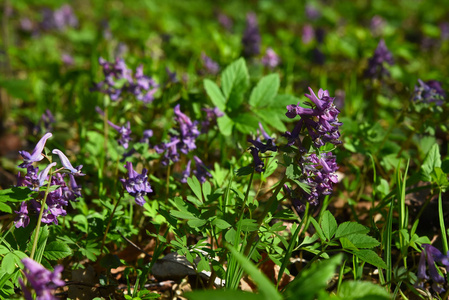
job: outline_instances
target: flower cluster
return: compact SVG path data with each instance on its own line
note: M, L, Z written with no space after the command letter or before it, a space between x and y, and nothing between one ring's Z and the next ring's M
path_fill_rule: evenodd
M25 275L28 281L35 292L38 300L54 300L58 299L52 294L56 288L64 286L65 282L61 278L61 272L63 271L63 267L61 265L57 265L52 272L48 270L40 264L29 258L25 258L21 260L25 267ZM30 291L28 290L23 281L22 278L19 278L19 282L21 286L26 300L30 300L33 299Z
M200 133L197 126L198 122L194 121L192 122L190 118L186 115L180 111L180 106L179 104L175 106L174 111L175 115L174 119L178 126L170 134L170 141L167 143L162 143L154 147L157 153L164 153L164 156L162 160L162 165L168 165L170 161L174 162L178 162L180 156L179 151L185 154L197 148L195 142Z
M135 198L135 202L142 207L145 203L145 199L142 197L147 194L152 192L151 186L148 181L147 169L144 168L142 171L142 174L138 174L133 168L132 162L126 162L125 168L128 170L128 179L120 179L124 188L126 189L129 194Z
M102 66L105 79L96 85L93 90L96 90L106 94L114 101L119 100L123 93L129 93L134 95L138 100L147 104L152 102L154 99L154 94L156 93L158 86L152 78L143 74L143 66L141 65L137 68L134 77L132 70L128 68L123 59L116 59L115 63L108 62L100 57L98 63Z
M413 97L413 101L420 102L429 103L434 102L438 106L442 105L446 96L446 94L442 87L440 82L435 80L431 80L424 82L422 80L418 79L419 86L415 86Z
M339 111L334 104L334 97L330 97L328 91L320 89L317 97L311 88L309 88L311 95L307 94L304 95L314 103L305 103L311 108L305 108L300 106L299 103L296 105L288 105L286 116L290 118L294 118L299 115L301 119L300 119L292 132L286 132L285 135L289 140L289 145L293 145L299 136L304 127L307 130L316 148L318 148L325 145L325 143L329 142L333 144L341 144L339 128L342 124L338 119Z
M48 8L42 9L42 21L39 23L33 23L29 18L24 18L20 20L21 29L27 32L40 33L38 32L44 30L48 31L53 30L62 31L70 27L78 27L78 19L74 13L72 8L69 4L65 4L56 10L52 10Z
M379 78L389 75L389 71L385 68L384 63L388 63L390 65L394 65L394 60L392 54L386 46L385 41L381 39L373 55L368 62L368 67L365 72L365 76L372 79Z
M242 38L243 52L243 56L248 58L249 57L255 56L259 55L260 51L261 38L256 14L254 13L248 13L246 17L246 27Z
M120 134L120 137L118 141L118 144L122 146L126 149L127 149L131 140L131 136L132 130L131 132L130 122L128 121L125 126L120 126L116 125L110 121L108 119L108 124Z
M424 282L430 279L433 281L432 287L437 293L441 293L445 291L442 284L446 283L446 279L438 271L435 263L440 263L445 266L447 271L449 272L449 252L445 256L436 248L429 244L423 244L423 250L422 250L418 266L418 270L417 274L418 280L415 285L417 287L422 289L424 285ZM429 270L430 278L427 274L426 269L426 262Z
M206 118L201 123L201 133L206 133L209 131L210 127L216 124L217 120L217 118L224 116L224 113L219 110L218 107L214 107L216 108L205 108L201 109L206 113Z
M273 69L279 65L280 63L280 59L279 57L273 49L269 48L267 48L266 52L263 58L262 59L262 64L267 67L271 69Z
M38 167L33 167L32 163L40 161L44 158L42 152L46 142L53 134L47 132L40 140L31 154L25 151L18 152L23 156L24 162L18 166L22 168L27 168L27 174L22 178L19 171L17 186L23 186L27 187L31 190L39 193L37 197L44 198L44 192L40 192L40 188L46 184L50 179L50 186L57 186L57 188L49 192L47 196L42 217L42 222L58 224L57 217L67 215L65 208L70 201L74 201L81 196L81 187L75 182L75 176L84 176L81 172L82 165L74 168L63 152L58 149L54 149L52 153L58 155L63 167L56 171L62 171L64 168L64 173L54 172L49 176L50 170L54 168L57 164L56 162L50 163L40 173ZM28 226L30 219L28 215L28 202L22 202L19 210L15 212L17 215L15 219L15 224L16 228ZM34 199L29 201L35 210L39 213L42 208L41 202ZM67 183L64 179L69 178Z

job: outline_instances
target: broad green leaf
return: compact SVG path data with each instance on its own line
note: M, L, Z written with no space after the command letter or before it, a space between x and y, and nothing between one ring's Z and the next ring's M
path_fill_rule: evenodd
M243 133L248 134L253 133L257 131L259 127L259 119L251 113L245 112L247 113L241 113L234 117L232 117L233 122L235 123L236 129Z
M9 214L12 213L12 210L10 206L2 202L0 202L0 211L4 212Z
M241 223L241 230L244 231L249 232L258 230L259 227L256 221L257 220L251 219L243 219L238 222Z
M223 112L225 112L226 108L226 100L217 84L209 79L205 79L204 82L204 87L213 104L219 109Z
M341 253L331 258L315 263L309 268L299 274L287 287L284 294L284 300L292 299L311 300L316 298L317 293L325 289L329 280L331 279L335 272L336 267L340 264L342 257Z
M386 269L387 267L386 263L373 251L371 250L361 250L357 251L354 251L353 254L355 255L360 259L379 268L381 268Z
M202 185L202 189L203 195L205 200L207 200L209 196L211 193L211 183L210 185L209 181L205 181Z
M259 299L274 300L280 300L283 298L276 289L272 282L246 257L234 248L228 246L229 250L240 265L256 284L260 293Z
M0 202L21 202L29 198L29 194L33 192L27 187L13 187L9 189L0 190Z
M221 133L225 136L229 136L231 135L234 124L234 123L225 113L223 116L217 119L217 124Z
M222 79L222 90L224 95L227 100L227 107L233 110L237 109L243 101L243 96L247 89L249 85L249 76L245 61L242 57L236 61L232 63L223 71L221 81Z
M441 167L441 158L438 144L434 144L427 154L422 165L422 170L428 175L430 175L434 169L434 168L439 167Z
M328 241L330 241L334 235L337 229L337 223L333 215L327 210L323 213L323 214L321 218L321 222L320 224L323 231L323 233Z
M339 289L337 296L342 299L355 300L386 300L391 299L391 295L381 286L370 282L364 281L344 281Z
M174 210L170 210L170 214L175 217L179 219L181 219L194 220L198 218L189 212Z
M187 182L189 186L196 196L202 203L203 201L201 188L201 184L199 181L196 177L197 176L194 176L187 179Z
M1 264L1 270L9 274L12 274L14 271L16 267L15 265L16 261L16 256L12 253L14 252L10 252L3 257Z
M347 239L358 248L373 248L379 246L380 244L376 239L372 237L365 234L354 234L346 236Z
M359 249L346 237L342 237L340 238L340 242L341 244L343 249L351 250L354 251L358 251Z
M278 130L281 131L287 131L287 129L282 120L280 119L279 114L275 113L272 109L268 108L263 108L265 109L260 109L254 110L254 113L258 116L266 123Z
M347 236L353 234L365 234L369 232L369 229L368 229L364 226L356 222L344 222L338 226L337 230L335 234L335 238L337 238Z
M46 247L47 241L49 234L48 225L47 225L40 227L40 231L37 244L37 248L35 254L34 260L40 263L42 258L45 247ZM36 230L34 230L30 240L27 246L27 251L31 253L32 246L36 232Z
M222 219L216 219L212 222L212 226L213 225L219 228L220 229L226 229L232 226L229 223Z
M278 91L280 83L279 75L276 72L275 74L271 74L263 77L258 83L254 89L252 90L249 102L251 106L256 107L260 107L267 106L272 103Z
M56 260L64 258L72 254L72 252L69 246L65 243L58 241L54 241L52 242L51 242L45 247L44 256L45 257L50 260Z
M323 232L317 221L313 218L310 219L312 223L315 228L318 235L322 241L325 241L326 240Z
M253 293L246 292L238 290L206 290L204 291L199 291L185 293L188 300L228 300L230 299L235 300L260 300L261 296L257 294Z
M201 220L203 219L194 218L196 219L189 220L187 223L190 227L195 228L201 227L202 226L206 224L208 222L205 220Z

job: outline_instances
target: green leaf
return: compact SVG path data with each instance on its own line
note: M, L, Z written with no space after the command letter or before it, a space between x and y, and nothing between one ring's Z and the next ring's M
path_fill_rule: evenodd
M232 226L229 223L222 219L216 219L212 222L212 226L213 225L219 228L220 229L226 229Z
M228 248L231 253L240 265L256 284L260 293L259 300L262 295L262 299L271 300L280 300L283 298L276 289L272 282L246 257L235 249L235 248L228 246Z
M16 265L15 267L16 257L13 253L14 252L10 252L3 257L1 264L1 270L7 272L5 273L11 274L15 271Z
M238 222L241 223L241 230L247 232L255 231L258 230L259 227L256 221L257 220L251 219L243 219Z
M196 177L197 176L192 176L194 177L189 177L187 180L187 182L189 186L196 196L202 203L203 201L201 188L201 184L199 181Z
M0 202L0 211L4 212L9 214L12 213L12 210L10 206L2 202Z
M339 289L337 296L342 299L353 300L386 300L391 299L391 295L382 287L376 284L370 282L364 281L344 281Z
M184 211L172 210L170 210L170 215L171 215L179 219L182 219L193 220L198 218L192 214L192 213Z
M266 108L264 109L260 109L254 110L254 113L262 119L263 121L276 129L280 131L287 131L287 129L283 122L280 118L278 114L277 114L270 108Z
M72 254L72 252L69 246L65 243L58 241L53 241L48 244L45 248L43 256L50 260L56 260L64 258Z
M360 259L379 268L383 268L386 269L387 267L386 263L373 251L371 250L361 250L357 251L354 251L353 254L357 256Z
M313 218L310 219L317 232L318 235L322 241L325 241L326 240L323 232L317 221Z
M201 227L202 226L206 224L208 222L205 220L201 220L203 219L194 218L196 219L189 220L187 223L190 227L195 228Z
M232 119L235 124L236 128L236 129L243 133L248 134L249 134L256 131L259 127L259 120L257 117L250 113L242 113L235 116Z
M223 112L225 112L226 108L226 100L217 84L209 79L205 79L203 83L205 89L213 104L217 107Z
M441 158L438 144L434 144L427 154L422 165L422 170L424 171L426 175L430 175L434 169L434 168L439 167L441 167Z
M217 124L221 133L225 136L229 136L231 135L234 124L234 123L225 113L223 116L218 118L217 120Z
M230 110L234 110L238 108L243 100L243 96L247 89L249 85L249 76L245 61L242 57L236 61L232 63L223 71L222 76L222 90L224 95L227 100L227 106Z
M365 234L354 234L346 236L347 239L358 248L373 248L379 246L380 244L376 239L372 237Z
M41 226L38 239L36 252L34 260L38 262L42 262L41 261L45 247L46 247L47 241L49 234L48 225L46 225L42 227ZM36 230L34 230L32 235L30 241L27 246L27 251L31 253L32 246L36 232Z
M249 102L251 106L256 107L260 107L267 106L272 103L278 91L280 83L279 75L276 72L275 74L271 74L263 77L258 83L256 87L252 90Z
M339 254L331 258L312 264L310 268L303 271L288 285L284 294L284 300L293 299L310 300L315 299L317 294L325 289L329 280L331 279L335 272L336 267L340 264L343 255Z
M205 291L201 291L189 292L185 294L188 300L194 300L230 300L228 299L237 300L259 300L261 299L260 295L253 293L246 292L238 290L207 290Z
M334 235L337 229L337 223L333 215L327 210L323 213L323 214L321 218L321 222L320 224L323 231L323 233L328 241L330 241Z
M340 239L340 243L341 243L343 249L351 250L353 251L357 251L359 250L349 239L345 237L341 237Z
M29 194L32 192L29 188L25 187L11 187L13 188L2 190L0 190L0 202L21 202L29 198Z
M346 236L354 234L365 234L369 232L369 229L368 229L364 226L356 222L344 222L338 226L337 230L335 234L335 238L343 237Z

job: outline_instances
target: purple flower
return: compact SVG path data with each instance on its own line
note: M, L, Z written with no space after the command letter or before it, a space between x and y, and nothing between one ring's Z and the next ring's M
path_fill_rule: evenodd
M307 156L301 156L300 165L303 172L302 176L298 180L308 184L310 188L310 193L303 192L303 198L313 205L317 205L319 198L323 195L330 195L333 190L333 184L338 183L338 178L335 172L336 172L338 168L335 157L330 153L322 153L320 158L314 153Z
M44 184L45 180L49 179L48 178L48 174L51 168L55 166L56 166L56 162L52 162L54 163L49 164L45 169L38 174L35 182L34 182L32 190L37 191L39 191L40 187L42 187Z
M258 149L254 147L250 147L249 149L251 153L252 157L253 155L254 169L255 171L260 173L265 171L264 164L264 162L260 159L259 155L259 151Z
M368 61L368 67L365 72L365 76L371 78L380 78L384 76L388 76L389 74L388 70L384 67L384 63L388 63L390 65L394 65L394 60L392 54L386 46L385 41L381 39L372 57Z
M183 183L187 183L187 179L190 177L191 173L191 162L193 161L189 160L187 163L185 170L182 172L182 176L180 182Z
M302 30L302 43L304 44L308 44L311 42L315 35L315 32L312 25L308 24L305 24Z
M220 68L217 62L214 61L208 56L203 52L202 51L201 58L205 73L213 75L217 75L220 70Z
M273 49L269 48L267 48L265 56L262 59L262 64L265 66L271 68L269 69L273 69L276 67L280 64L280 59Z
M428 103L435 102L436 106L441 106L444 102L446 95L445 91L442 88L440 82L435 80L431 80L424 82L418 78L419 86L415 86L414 94L413 95L413 100L417 102L421 102Z
M118 139L118 144L122 146L126 149L128 148L129 142L131 139L130 135L132 132L130 127L130 123L128 120L125 126L120 126L116 125L110 121L108 119L108 124L114 129L119 132L120 136L119 141Z
M429 244L422 244L423 250L422 250L418 266L418 270L417 274L418 280L414 285L421 288L423 287L423 282L430 279L433 281L432 288L438 293L442 293L446 290L443 288L443 284L446 283L446 279L439 273L435 264L440 262L448 268L449 266L449 261L448 257L449 251L447 255L443 255L438 249L433 246ZM429 270L430 278L426 272L426 261Z
M289 145L291 145L298 139L302 129L306 128L315 146L319 148L327 142L335 144L341 143L340 138L339 128L342 124L338 119L339 110L335 106L333 102L335 98L329 96L329 91L320 89L317 97L310 87L308 88L312 95L306 94L304 95L313 102L305 104L311 107L309 108L305 108L298 105L288 105L286 116L290 118L294 118L298 115L301 118L295 127L291 134L289 131L284 134L289 140Z
M205 120L201 122L201 133L206 133L212 125L215 125L217 121L217 118L220 117L224 116L224 113L219 110L218 107L216 107L212 109L210 108L205 108L201 109L205 112L206 112L206 118Z
M309 4L307 4L305 8L305 14L307 18L311 20L315 20L321 17L321 15L320 11L313 6Z
M131 162L126 162L125 168L127 168L128 172L128 179L120 179L122 184L129 194L135 198L135 202L142 207L145 203L145 199L143 198L147 193L151 193L152 191L151 187L148 181L147 170L145 167L142 171L142 174L139 174L134 170Z
M143 65L138 66L134 77L131 69L129 69L123 59L116 59L115 63L110 63L100 57L98 63L102 66L105 79L97 84L93 89L108 95L114 101L119 100L123 93L128 93L133 95L140 101L146 104L151 103L154 99L154 95L157 91L158 86L152 78L143 74Z
M25 275L28 281L35 292L38 300L49 300L58 299L52 294L56 288L64 286L65 282L61 278L61 273L63 269L63 266L59 265L55 267L53 272L48 270L40 264L33 260L29 258L23 258L22 262L25 268ZM21 285L25 295L31 296L30 292L26 288L21 278L18 279Z
M62 61L66 66L70 66L74 64L74 60L72 56L68 54L64 53L61 57Z
M15 222L15 226L16 228L23 227L27 227L30 222L30 217L29 219L28 212L27 204L24 200L21 204L19 211L15 211L15 212L17 215L14 221Z
M221 12L220 12L217 17L218 21L222 27L226 29L226 30L230 32L231 31L233 26L233 22L231 18L225 14Z
M77 166L79 167L74 168L64 153L58 149L54 149L52 152L53 154L57 154L59 157L62 164L64 168L68 170L73 174L79 176L83 176L86 174L81 173L82 165Z
M34 162L36 162L41 161L44 157L42 153L43 150L45 146L46 141L51 137L52 137L52 133L48 132L41 138L35 147L32 153L30 154L29 152L25 151L19 151L19 154L22 155L24 162L18 166L21 168L26 168Z
M42 28L46 30L57 30L61 31L69 27L74 27L78 26L78 19L74 14L72 9L70 5L67 4L62 6L58 9L54 11L47 9L43 10L42 14L43 16L43 20L41 24Z
M243 52L243 56L248 58L249 57L255 56L260 54L260 50L261 38L256 14L252 12L247 14L246 19L246 27L242 38Z
M195 149L196 149L195 141L197 137L198 137L200 133L197 127L197 121L192 122L190 118L186 115L180 111L180 106L181 105L177 104L174 109L175 116L174 118L179 127L179 142L177 146L178 149L185 154Z
M376 15L372 17L370 24L370 30L373 36L380 36L386 24L385 20L380 16L378 15Z
M193 157L195 162L196 168L193 172L194 174L201 183L203 183L206 181L206 177L207 177L211 178L212 176L210 172L209 172L207 168L201 160L196 156Z

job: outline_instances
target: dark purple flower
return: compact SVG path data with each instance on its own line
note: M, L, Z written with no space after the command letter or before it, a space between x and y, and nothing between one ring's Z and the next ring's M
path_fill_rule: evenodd
M196 149L195 141L197 137L198 137L200 133L197 127L197 121L192 122L190 118L186 115L180 111L180 106L181 105L177 104L174 109L175 116L174 118L179 127L179 136L180 140L177 146L178 149L185 154L195 149Z
M205 73L213 75L217 75L220 70L220 69L219 65L203 52L202 51L201 58Z
M56 122L56 121L52 113L49 109L46 109L44 113L42 115L36 127L36 131L39 131L41 126L43 126L45 130L46 131L48 132L52 130L52 124Z
M390 65L394 65L394 60L392 54L386 46L385 41L381 39L372 57L368 61L368 67L365 72L365 76L371 78L380 78L384 76L388 76L389 74L388 70L385 68L384 63L388 63Z
M135 82L131 83L128 89L128 91L135 95L137 99L141 101L146 104L151 103L154 99L154 95L157 91L158 86L155 81L151 78L143 74L143 67L141 64L136 70L135 78Z
M444 102L446 95L445 91L443 90L439 81L432 80L425 82L421 81L423 80L418 79L419 86L415 86L414 94L413 95L413 100L417 102L421 102L428 103L435 102L436 106L441 106Z
M69 170L72 174L79 176L83 176L86 174L81 173L82 165L80 165L75 168L72 165L64 153L58 149L53 149L52 153L58 155L60 159L61 163L65 169Z
M443 293L445 290L442 285L446 283L446 279L440 273L437 269L436 263L441 263L447 267L448 269L449 265L448 255L443 255L438 249L433 246L429 244L422 244L423 250L422 250L418 266L418 270L417 274L418 280L415 284L415 286L422 288L425 281L430 279L433 281L432 288L438 293ZM426 272L426 261L429 270L430 278Z
M247 14L246 19L246 27L242 38L243 52L243 56L247 58L249 57L256 56L260 54L260 50L261 38L256 14L252 12Z
M201 133L207 133L211 126L215 125L217 122L217 118L224 116L224 113L219 110L218 107L214 107L216 108L205 108L201 109L205 112L206 112L206 116L205 120L201 122Z
M279 57L273 49L269 48L267 48L265 56L262 59L262 64L267 67L271 69L273 69L279 65L280 63L280 59Z
M251 153L252 157L253 155L254 169L255 171L260 173L265 171L264 164L264 162L260 159L259 154L259 150L255 147L250 147L249 149Z
M178 81L177 74L174 70L173 72L167 67L166 66L165 70L167 74L168 77L167 84L170 83L177 83Z
M128 170L128 179L120 179L124 188L126 189L129 194L135 198L135 202L142 207L145 203L145 199L143 198L147 193L151 193L152 191L151 187L148 181L147 170L145 167L142 171L142 174L139 174L134 170L131 162L126 162L125 168Z
M209 172L207 168L201 160L196 156L193 157L195 162L196 168L193 172L194 174L201 183L203 183L206 181L206 177L207 177L211 178L212 176L210 172Z
M312 95L306 94L304 95L313 102L305 104L311 107L309 108L304 108L299 105L288 105L286 116L292 118L300 115L300 119L292 133L286 132L285 136L289 139L289 145L291 145L298 139L302 129L306 128L315 146L319 148L327 142L335 144L341 143L340 138L339 128L342 124L338 119L339 110L335 106L333 102L335 98L329 96L329 91L320 89L317 97L310 87L308 88Z
M23 201L20 206L20 207L19 211L15 211L15 212L17 215L14 221L15 222L15 226L16 228L23 227L27 227L30 221L30 219L28 215L28 210L26 201Z
M63 269L62 265L57 265L52 272L43 267L42 265L33 260L29 258L25 258L21 260L25 267L25 275L27 279L31 286L34 290L38 299L45 300L54 300L58 299L52 294L56 288L64 286L65 282L61 278L61 273ZM26 288L21 278L19 278L20 283L23 289L25 295L30 295L29 291L25 291Z
M34 162L36 162L41 161L44 157L42 153L43 150L46 142L52 135L49 131L41 138L35 147L32 153L30 154L29 152L25 151L19 151L19 154L22 155L24 162L18 166L21 168L26 168Z

